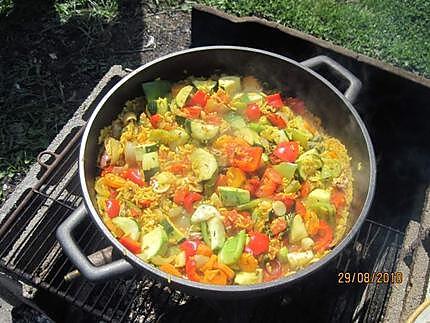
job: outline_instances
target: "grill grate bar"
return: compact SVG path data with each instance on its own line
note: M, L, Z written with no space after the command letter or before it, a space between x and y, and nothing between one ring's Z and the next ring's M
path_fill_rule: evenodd
M3 237L0 242L5 241L10 241L5 247L0 255L1 259L5 256L5 252L7 252L15 242L19 236L21 236L25 230L29 225L29 223L33 220L35 215L31 210L37 210L41 209L48 199L45 197L37 204L38 199L36 198L32 199L20 214L29 214L33 216L27 216L27 220L24 223L20 225L18 233L13 234L12 229L17 226L9 226L8 230L4 233ZM70 165L66 171L62 171L63 167L68 160L72 160L73 157L77 151L78 146L75 146L71 154L66 154L66 162L59 165L60 166L53 171L52 177L48 178L47 183L39 186L46 186L53 181L57 175L61 174L65 174L69 173L74 164ZM33 227L31 231L34 232L38 226L44 218L44 216L42 216ZM31 192L36 193L36 189L34 187ZM19 217L18 220L19 221L26 217ZM58 187L54 184L54 188ZM70 180L74 177L72 177L68 180ZM9 258L13 260L13 257Z
M29 253L32 252L33 254L30 259L27 263L23 268L24 271L26 271L30 265L35 259L35 258L46 244L48 239L52 238L56 228L64 219L60 214L62 208L57 208L53 215L48 219L43 226L39 227L41 225L36 225L32 231L33 235L37 228L39 232L36 237L34 237L28 247L27 252L23 252L17 259L15 263L20 263L24 257L27 258ZM37 239L42 233L46 235L42 242L40 242L38 247L35 252L31 251L33 246L36 243ZM52 225L50 224L55 224L54 229L51 229L47 234L47 229ZM70 191L66 196L66 201L71 197L72 193ZM71 201L74 203L81 198L77 196ZM78 185L77 183L73 186L75 190Z

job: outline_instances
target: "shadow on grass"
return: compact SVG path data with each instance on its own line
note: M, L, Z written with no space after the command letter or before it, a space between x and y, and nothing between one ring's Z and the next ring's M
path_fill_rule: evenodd
M114 19L107 21L88 12L81 11L79 15L72 15L66 22L62 22L54 6L54 0L15 0L13 10L6 15L0 16L0 99L0 182L5 176L24 171L38 153L45 148L71 116L83 100L112 65L117 64L132 68L141 65L141 56L137 50L148 40L143 19L146 2L137 0L118 1L118 11Z

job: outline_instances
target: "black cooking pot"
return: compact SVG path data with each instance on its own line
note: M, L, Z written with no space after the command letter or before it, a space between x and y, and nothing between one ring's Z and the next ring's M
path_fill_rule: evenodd
M376 169L373 148L367 131L358 114L351 104L355 99L361 86L360 81L348 71L330 58L323 56L319 56L300 63L282 56L265 51L250 48L227 46L213 46L196 48L174 53L155 60L137 69L125 77L108 92L98 105L88 121L82 140L79 157L79 174L85 203L78 207L75 212L66 219L57 230L57 238L66 254L86 278L92 281L105 281L137 269L149 274L157 280L189 293L210 297L243 297L272 292L297 282L328 263L332 259L349 243L361 226L369 209L374 193ZM229 74L244 75L253 75L269 84L271 88L284 88L288 85L289 91L304 101L309 110L321 119L324 127L330 135L340 138L346 146L351 157L354 181L353 188L353 196L347 233L343 239L327 256L292 275L270 282L246 286L224 286L204 284L176 277L170 277L165 273L141 260L126 250L113 236L101 220L96 209L96 194L94 188L94 181L97 174L97 158L100 147L97 142L100 130L111 123L121 111L126 101L142 95L141 83L155 79L180 80L190 75L199 76L209 76L217 71ZM80 233L72 231L89 215L100 231L123 256L120 260L98 267L92 265L76 244L73 235ZM342 94L329 82L311 69L324 64L350 83L346 92Z

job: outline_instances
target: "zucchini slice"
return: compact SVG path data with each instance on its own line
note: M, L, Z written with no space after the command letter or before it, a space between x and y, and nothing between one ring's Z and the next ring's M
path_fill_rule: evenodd
M148 233L142 236L141 241L142 253L138 256L145 260L149 260L150 259L157 254L162 255L162 254L167 246L168 238L167 234L161 226L159 226L154 229Z
M112 222L123 231L125 235L129 236L130 238L134 240L138 240L139 236L139 228L137 223L134 219L127 217L116 217L112 219Z

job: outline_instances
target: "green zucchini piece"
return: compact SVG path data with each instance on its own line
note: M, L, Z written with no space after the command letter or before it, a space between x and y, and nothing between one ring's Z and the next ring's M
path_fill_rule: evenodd
M295 172L297 168L297 164L286 162L282 162L279 164L272 167L288 182L290 182L294 177Z
M170 92L171 86L170 82L163 80L155 80L155 81L143 83L142 85L143 91L148 102L150 102L156 100L161 97L165 97Z
M297 192L300 188L301 186L300 182L296 180L292 180L284 189L285 193L293 193Z
M323 164L321 171L321 178L323 179L334 178L338 177L341 173L342 169L340 162L334 159L326 158L322 158Z
M209 80L194 79L193 78L192 83L197 89L205 92L209 92L214 89L217 83L216 81L208 79Z
M145 171L150 170L155 168L159 168L158 152L152 152L142 155L142 169Z
M198 223L209 220L210 219L214 217L221 217L221 215L218 210L214 206L206 204L201 204L203 205L199 205L192 215L191 218L191 223Z
M189 85L187 85L180 89L175 98L176 104L181 108L184 106L187 100L193 89L193 86Z
M307 202L310 206L315 203L330 203L330 192L319 188L318 188L311 191L306 199L306 204Z
M203 181L211 179L211 178L218 169L218 165L216 159L211 153L206 150L202 148L197 148L191 155L191 164L193 172L197 175L198 181Z
M168 240L168 236L162 227L159 226L154 229L146 234L142 236L141 241L142 253L139 255L142 259L147 260L151 259L154 255L162 255L166 249Z
M225 242L225 238L226 234L223 222L220 217L216 216L218 217L213 217L208 220L207 222L207 226L210 242L210 246L212 250L220 250L223 246Z
M234 282L239 285L249 285L253 284L260 283L263 281L263 271L261 268L257 268L255 272L239 272L235 275Z
M209 246L211 245L210 235L209 234L207 222L201 222L201 231L202 237L205 243Z
M183 235L185 234L175 226L167 216L166 218L161 221L161 225L162 225L169 239L169 242L176 243L180 243L187 238Z
M246 239L246 235L244 229L236 235L227 239L218 255L220 262L227 265L232 265L238 261L243 251L245 244Z
M134 240L138 240L139 236L139 228L137 223L133 218L127 217L121 217L119 216L112 219L112 222L123 231L125 235L129 236L130 238Z
M285 246L282 246L278 252L277 256L278 260L282 263L287 263L288 261L288 248Z
M157 104L155 100L154 100L147 102L146 110L148 115L153 115L157 114L158 109Z
M241 81L240 77L236 76L223 76L225 77L220 77L218 80L218 84L220 88L224 89L224 90L230 98L233 98L235 94L241 91Z
M207 124L194 120L190 122L191 137L198 140L202 142L206 142L212 139L218 134L219 128L218 126L210 124Z
M311 151L309 151L297 158L298 170L299 174L302 179L305 180L309 177L315 175L315 174L323 165L321 158L316 154L312 153L308 153Z
M157 114L164 114L169 110L168 106L168 102L167 98L158 98L156 101L157 110Z
M188 133L184 130L180 128L177 128L170 131L170 134L172 138L173 142L176 146L180 146L183 145L188 142L188 141L190 137Z
M253 209L257 207L264 199L260 198L258 198L253 200L252 200L246 203L238 205L236 208L239 211L241 211Z
M239 115L239 114L232 112L225 114L224 118L230 125L233 129L242 129L246 127L246 123L242 116Z
M252 130L258 133L259 133L265 129L265 126L259 123L258 123L250 122L252 123L248 123L248 127Z
M298 141L300 145L306 149L308 144L308 141L313 137L311 133L307 131L293 128L292 130L291 128L291 134L292 138L294 141Z
M302 217L298 214L296 214L293 219L290 227L289 236L289 241L292 243L296 243L300 242L302 238L308 237L308 234L304 223Z
M224 206L228 207L231 206L235 206L246 203L250 201L250 191L239 188L223 186L219 186L218 189L220 196L220 198Z
M309 263L314 257L313 251L309 250L308 251L302 252L292 252L288 253L287 258L289 266L293 269L297 269L302 267Z
M245 127L235 131L234 135L245 140L248 144L262 146L261 138L258 134L258 133L246 127Z

